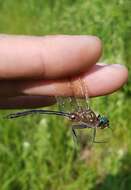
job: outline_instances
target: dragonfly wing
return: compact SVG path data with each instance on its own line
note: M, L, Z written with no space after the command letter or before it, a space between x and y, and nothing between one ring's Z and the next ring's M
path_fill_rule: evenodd
M72 79L71 84L73 93L74 99L72 97L72 102L74 102L73 104L77 105L76 110L79 106L79 108L82 107L84 109L88 109L89 107L89 99L87 85L86 85L84 80L80 78L78 79L77 80L77 86L79 86L79 92L81 95L82 96L78 98L75 91L74 90L73 85L74 87L74 82Z
M75 93L75 88L76 84L74 84L74 79L70 79L69 88L71 88L72 94L72 96L68 97L56 97L56 98L58 105L59 110L62 111L68 110L70 112L77 111L80 107L87 109L89 108L89 102L87 86L85 83L85 81L80 78L78 79L77 80L77 86L79 86L79 91L81 95L81 97L78 97L76 91Z
M75 108L76 106L77 108L76 102L74 97L56 97L57 105L58 105L58 109L61 111L70 112L74 112Z
M95 128L92 126L90 126L84 123L80 123L72 125L72 127L73 139L78 141L78 138L82 144L87 145L91 145L94 141L95 143L96 128ZM78 134L76 133L79 129L79 133ZM84 132L83 134L83 129L85 129Z

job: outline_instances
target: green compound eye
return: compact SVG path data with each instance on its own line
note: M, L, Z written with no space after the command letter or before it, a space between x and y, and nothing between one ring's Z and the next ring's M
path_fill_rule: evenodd
M110 124L109 123L109 121L107 117L106 117L103 116L99 118L100 124L98 125L102 126Z

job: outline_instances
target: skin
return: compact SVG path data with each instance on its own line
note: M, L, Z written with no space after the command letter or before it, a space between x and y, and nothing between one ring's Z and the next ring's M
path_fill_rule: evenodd
M86 89L86 93L91 97L106 95L112 93L122 87L126 82L128 78L128 72L125 66L117 64L111 64L109 65L97 63L102 53L102 45L100 39L94 36L69 36L65 35L40 37L26 36L1 35L0 38L0 109L15 108L27 108L53 105L55 102L54 96L78 96L83 97L84 95L81 89L81 83Z

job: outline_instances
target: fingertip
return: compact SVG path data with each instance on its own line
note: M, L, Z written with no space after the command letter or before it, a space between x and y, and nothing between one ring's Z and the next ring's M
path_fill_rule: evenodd
M49 55L44 53L45 57L44 56L45 64L45 75L47 79L56 78L61 78L74 75L77 75L84 72L88 71L88 69L96 63L100 57L102 52L102 45L101 41L98 37L94 36L82 35L76 35L72 36L68 35L57 35L59 36L50 37L46 38L46 48L49 49L50 57Z
M88 87L89 92L89 96L93 96L91 97L106 95L114 92L121 88L127 81L128 79L128 71L126 67L122 65L118 64L112 64L108 65L104 64L98 64L93 67L88 74L84 76Z
M101 57L102 51L102 43L101 39L95 36L87 36L85 40L86 46L84 50L84 53L82 53L86 55L84 56L83 54L83 57L85 57L85 63L86 63L84 67L83 66L84 70L83 71L85 72L90 68L88 67L92 66L97 63L100 57Z
M102 53L102 42L100 38L96 36L91 36L92 47L91 45L92 49L92 51L94 54L96 58L96 60L97 62L100 57Z
M121 79L120 85L125 84L128 80L128 71L127 67L121 64L113 64L112 67L119 75L120 78L118 79Z

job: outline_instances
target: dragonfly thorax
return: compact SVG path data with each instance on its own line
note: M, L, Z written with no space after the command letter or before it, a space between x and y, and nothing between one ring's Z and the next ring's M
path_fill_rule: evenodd
M76 122L81 122L86 124L96 126L97 124L97 126L99 125L99 121L95 113L90 109L81 109L83 108L80 109L77 111L73 113L71 113L70 117L71 121Z
M109 121L107 117L98 115L98 116L90 109L81 109L83 108L79 109L78 111L71 113L70 114L70 120L73 122L81 122L87 125L89 129L90 126L91 128L94 127L102 129L110 127L109 126Z

